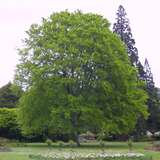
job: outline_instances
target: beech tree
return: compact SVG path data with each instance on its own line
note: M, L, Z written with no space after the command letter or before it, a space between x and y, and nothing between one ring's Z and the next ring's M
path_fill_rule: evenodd
M78 135L86 131L91 131L96 133L102 130L106 132L115 133L126 133L130 131L134 128L137 117L141 113L145 118L147 114L145 103L147 97L144 91L140 89L135 70L130 63L124 46L119 39L109 29L109 22L101 16L93 14L85 14L79 12L70 13L66 11L58 13L54 13L47 19L43 19L41 24L33 24L28 32L28 36L24 41L24 48L18 50L21 58L19 65L17 67L15 81L25 89L25 93L20 100L19 107L19 120L24 133L37 133L41 132L54 133L68 133L72 135L79 146Z

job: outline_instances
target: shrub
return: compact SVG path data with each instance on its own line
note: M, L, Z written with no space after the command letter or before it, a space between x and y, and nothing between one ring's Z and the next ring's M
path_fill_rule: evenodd
M52 140L48 138L47 138L45 142L50 148L52 145Z
M69 144L70 147L75 147L76 145L74 141L73 140L69 140L68 144Z
M99 144L101 148L102 153L104 153L105 152L104 147L105 147L105 143L102 139L101 141L100 139Z
M130 151L132 151L133 147L133 142L130 138L127 143L128 143L129 152Z
M153 146L156 147L160 148L160 141L156 141L158 142L154 142Z
M11 146L22 147L27 147L27 143L18 142L13 145Z
M58 147L62 148L60 147L64 147L64 142L62 141L58 141L58 143L57 141Z

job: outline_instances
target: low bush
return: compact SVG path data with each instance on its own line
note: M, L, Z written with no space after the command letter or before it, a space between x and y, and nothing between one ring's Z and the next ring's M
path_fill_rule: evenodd
M160 141L157 141L153 143L153 147L159 148L160 150Z
M73 140L69 140L68 144L70 148L71 147L75 147L76 145L76 144Z
M52 141L52 140L48 138L49 139L46 139L45 143L50 147L51 147L53 142Z
M133 147L133 141L130 139L129 138L128 143L127 141L129 151L132 151Z
M65 145L63 141L59 141L57 142L58 146L59 147L61 148L65 146L63 145Z

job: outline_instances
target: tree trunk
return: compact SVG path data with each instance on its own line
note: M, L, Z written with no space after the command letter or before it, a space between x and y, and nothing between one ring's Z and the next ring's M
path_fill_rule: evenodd
M74 130L73 132L74 136L74 141L76 142L77 146L80 146L80 144L78 132L77 130L78 126L78 114L74 112L72 115L72 123Z
M76 130L74 133L74 139L78 147L80 146L79 136Z

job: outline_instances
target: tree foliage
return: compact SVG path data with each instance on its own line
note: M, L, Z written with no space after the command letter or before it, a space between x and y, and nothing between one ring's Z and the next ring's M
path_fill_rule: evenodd
M158 97L160 100L160 88L157 87L157 89L156 87Z
M141 82L144 82L146 78L146 74L143 66L139 60L138 54L138 50L135 46L135 41L132 34L130 25L129 20L127 17L126 11L122 5L120 5L116 14L117 15L116 20L116 21L113 26L113 32L117 34L118 36L122 41L126 47L127 51L131 64L135 67L137 71L137 75L138 79L137 80ZM143 116L140 115L137 121L136 128L135 126L134 136L138 138L139 137L146 132L146 121ZM141 86L140 87L145 90L145 83Z
M20 130L17 120L17 109L15 108L0 108L0 136L5 137L12 138L16 139L16 138L20 137Z
M129 22L129 19L125 16L127 16L126 12L123 6L121 4L118 9L117 14L116 21L113 26L113 32L117 34L124 43L127 49L128 55L130 59L132 65L135 66L138 72L138 75L139 79L144 80L145 73L144 70L143 66L139 60L138 54L138 50L135 46L135 41L132 34L131 29Z
M146 90L149 96L148 99L147 103L149 112L150 113L147 123L147 129L148 129L154 132L159 130L160 129L159 124L160 126L160 100L158 96L157 88L155 86L152 73L147 59L145 59L144 69L145 71L145 78L146 86Z
M43 20L40 25L36 24L32 25L29 31L27 31L28 36L25 40L25 47L19 50L21 59L20 63L17 67L16 82L27 90L20 100L20 112L19 117L22 128L25 133L39 132L52 133L68 133L74 135L76 141L79 133L87 131L99 132L102 129L111 133L119 133L128 132L134 128L135 122L139 114L147 117L145 102L147 97L144 91L140 89L135 70L130 63L125 48L121 42L109 29L109 25L108 21L99 15L89 14L84 14L80 12L71 13L64 11L65 12L55 13L48 18Z
M22 91L19 87L10 83L8 83L8 84L0 88L0 108L15 108L19 98L20 98Z
M155 85L153 79L153 75L151 71L151 68L150 67L147 59L145 59L144 68L145 74L145 78L146 86L149 93L150 91L150 94L152 94L155 87Z

